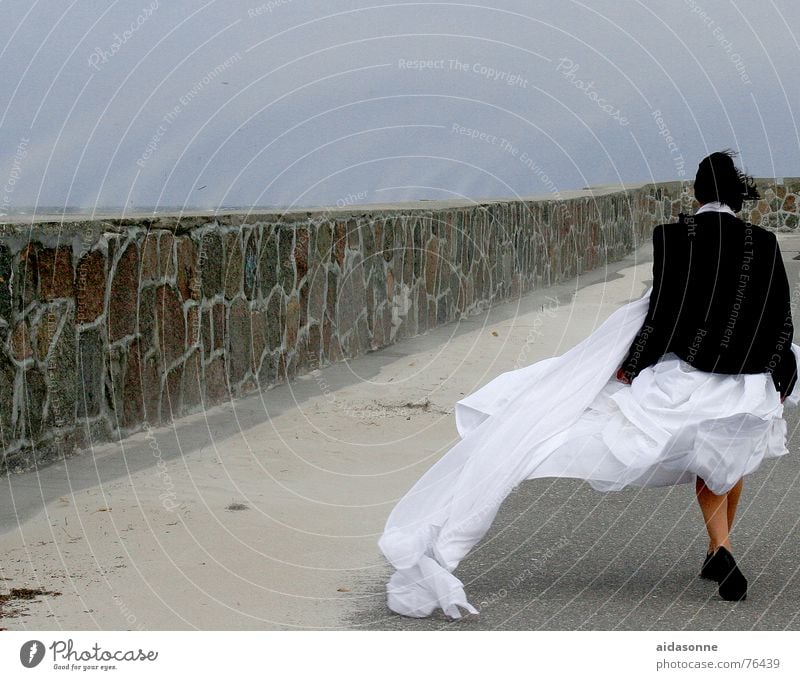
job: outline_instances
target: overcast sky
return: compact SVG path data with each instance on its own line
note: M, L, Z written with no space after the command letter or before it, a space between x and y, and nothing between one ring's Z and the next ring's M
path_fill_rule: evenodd
M193 1L0 0L0 216L28 206L83 207L124 206L126 210L179 207L326 205L466 197L472 199L552 194L589 185L692 178L703 155L727 147L740 151L739 163L755 176L800 176L800 133L797 125L800 4L796 0L539 2L524 0L484 3L239 0Z

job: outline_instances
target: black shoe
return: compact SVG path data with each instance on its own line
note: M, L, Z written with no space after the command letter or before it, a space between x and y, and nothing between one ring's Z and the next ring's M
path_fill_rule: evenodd
M724 547L724 546L720 546L712 557L713 561L717 563L716 569L716 573L719 577L719 594L724 600L731 601L738 601L746 599L747 591L747 580L739 569L732 554Z
M719 582L719 577L717 573L718 560L713 560L714 551L710 551L706 554L699 576L702 578Z

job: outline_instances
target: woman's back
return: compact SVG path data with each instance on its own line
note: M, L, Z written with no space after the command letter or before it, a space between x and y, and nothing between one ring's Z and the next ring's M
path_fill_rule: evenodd
M773 233L743 221L726 212L710 211L691 216L681 216L679 223L658 225L653 232L654 256L654 280L648 317L623 366L631 378L666 353L671 351L700 370L721 373L750 373L773 372L776 388L791 390L797 365L790 349L793 334L788 283L776 237Z

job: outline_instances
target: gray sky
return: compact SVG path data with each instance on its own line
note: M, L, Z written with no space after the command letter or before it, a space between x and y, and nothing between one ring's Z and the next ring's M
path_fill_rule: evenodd
M795 115L800 96L797 0L536 2L523 0L483 3L233 0L206 2L146 0L103 2L56 0L0 0L0 215L31 206L78 207L125 206L129 211L169 206L325 205L465 197L478 198L542 195L599 184L692 178L703 155L727 147L740 151L738 163L755 176L800 176L800 133Z

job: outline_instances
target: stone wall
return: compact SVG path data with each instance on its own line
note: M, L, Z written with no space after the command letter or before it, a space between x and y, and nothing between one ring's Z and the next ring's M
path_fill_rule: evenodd
M623 257L650 234L653 226L695 208L689 185L675 182L577 192L551 199L411 203L282 213L120 217L87 221L77 218L0 225L0 472L25 470L73 453L94 443L118 439L145 427L289 380L309 370L380 348ZM797 229L799 180L788 179L778 186L771 180L758 181L764 199L742 211L751 221L776 229Z

